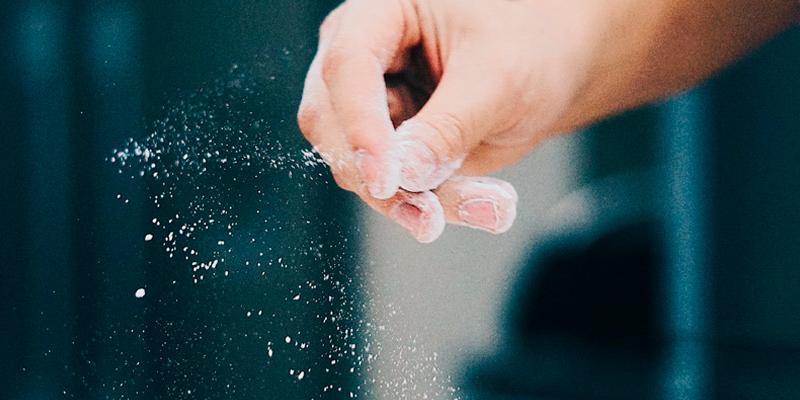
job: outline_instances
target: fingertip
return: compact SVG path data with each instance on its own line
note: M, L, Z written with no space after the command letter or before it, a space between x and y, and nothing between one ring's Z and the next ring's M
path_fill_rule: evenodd
M463 158L459 158L452 160L439 156L422 140L413 133L414 127L420 124L407 123L401 125L397 130L400 171L400 187L411 192L421 192L437 188L455 173L462 164Z
M442 186L437 192L443 204L448 222L496 234L506 233L512 227L517 215L518 194L510 183L498 179L490 178L466 177L454 177Z
M503 180L498 180L499 186L503 188L507 196L509 201L505 203L505 209L501 211L504 215L504 217L500 219L496 233L501 234L510 230L516 220L518 207L519 196L514 186L510 183Z
M512 184L508 182L503 180L497 179L496 182L503 190L508 197L508 198L512 200L515 205L518 201L519 197L517 192L515 188Z
M385 151L380 158L369 151L361 149L356 152L356 165L360 175L361 179L366 186L370 195L376 199L385 200L390 198L398 193L400 182L400 168L394 151Z
M516 205L505 204L495 199L487 198L467 200L459 205L458 212L459 222L461 225L481 230L498 235L507 232L513 224L516 217Z
M399 144L400 172L400 186L404 189L413 192L420 192L432 189L439 185L434 185L435 175L437 171L437 164L435 156L431 150L421 142L410 140L404 140Z
M513 225L516 219L517 215L517 203L515 200L512 204L506 204L503 208L499 210L500 218L498 218L498 223L494 231L495 232L489 232L497 235L505 233L509 231Z
M433 242L441 236L444 230L446 225L443 207L436 196L431 192L424 192L422 193L409 193L401 196L402 201L398 202L390 212L388 216L408 231L418 242L426 244Z

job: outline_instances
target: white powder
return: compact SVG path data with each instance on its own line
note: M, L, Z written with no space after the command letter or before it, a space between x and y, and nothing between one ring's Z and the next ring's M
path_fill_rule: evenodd
M146 243L157 240L174 265L185 265L188 282L193 282L200 291L221 277L258 276L287 301L286 307L259 310L262 304L241 304L236 310L247 310L248 324L258 324L257 340L264 341L268 359L281 358L275 365L294 365L293 377L302 381L312 370L319 373L351 373L358 382L386 374L376 372L383 366L377 359L392 359L401 376L417 373L438 375L435 357L425 359L425 365L408 362L406 354L384 354L380 340L390 334L375 335L376 331L393 329L362 318L369 313L374 293L369 293L362 276L351 276L349 271L367 268L338 268L358 261L349 254L349 243L330 249L331 244L317 239L321 229L334 238L353 236L352 227L343 227L322 218L312 219L302 212L306 204L314 204L308 193L319 193L313 185L332 185L321 156L314 151L284 144L286 134L297 135L293 114L277 125L274 116L264 115L269 108L255 96L266 87L253 85L251 77L242 76L241 69L233 68L233 78L214 82L212 86L166 106L164 118L155 122L144 138L129 140L107 159L119 173L133 182L146 184L150 209L155 211L145 219L152 224L143 234ZM409 398L414 381L372 382L377 391L395 391L395 398ZM320 391L340 392L344 398L375 398L368 388L341 387L327 384ZM304 319L330 333L322 337L286 328L283 322ZM323 264L318 276L307 277L307 262ZM237 111L227 103L253 104L258 111ZM425 352L409 338L396 338L407 343L408 352ZM302 236L306 225L316 235L304 241L286 240ZM442 399L442 388L430 388L430 398ZM294 271L302 271L301 288L292 281ZM122 204L137 198L120 193L117 197ZM233 324L216 329L229 329L232 337L241 326ZM297 336L284 336L285 346L275 347L287 331ZM175 346L181 346L187 338L175 336ZM251 283L227 278L225 282L245 285ZM224 355L210 361L228 365ZM145 297L143 287L135 291L136 298ZM316 359L307 358L312 349L320 356ZM176 302L192 302L191 298L174 298ZM318 313L321 304L327 312ZM386 315L392 315L396 310L387 310ZM253 313L263 317L252 320ZM155 301L153 307L164 307Z

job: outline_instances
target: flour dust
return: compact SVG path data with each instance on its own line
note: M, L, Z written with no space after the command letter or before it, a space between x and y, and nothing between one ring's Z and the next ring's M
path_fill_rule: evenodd
M427 399L453 399L457 396L448 376L437 369L437 355L424 356L422 365L405 361L404 354L385 354L375 334L386 329L386 322L366 319L369 314L390 320L398 310L371 310L369 286L358 257L357 230L349 196L334 186L322 158L306 145L295 127L294 104L285 100L284 78L264 71L275 70L275 60L261 60L244 65L234 65L219 79L192 93L184 93L163 108L163 116L149 126L146 137L132 138L109 154L108 161L129 183L115 196L127 207L135 206L150 225L140 236L148 259L146 279L130 292L146 309L148 324L144 329L153 377L142 391L166 391L171 399L210 398L220 390L232 398L374 398L376 393L394 393L396 399L415 398L420 392L415 374L426 375L433 384L421 391ZM375 360L389 356L395 371L379 371ZM396 337L407 344L408 352L426 352L411 338ZM131 200L144 196L146 203L130 205Z

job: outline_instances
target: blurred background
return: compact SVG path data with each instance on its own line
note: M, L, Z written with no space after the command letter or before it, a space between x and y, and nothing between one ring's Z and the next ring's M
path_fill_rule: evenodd
M335 398L402 399L800 399L800 173L800 32L791 30L699 88L547 143L521 163L500 174L515 184L521 196L517 225L507 235L492 237L466 229L451 229L434 245L421 246L323 179L301 180L284 170L213 169L203 180L181 180L135 179L108 159L131 138L157 138L176 124L197 123L194 134L228 149L262 139L282 144L267 150L276 154L305 148L294 122L304 74L315 48L318 24L337 1L21 1L0 3L0 146L0 249L3 259L0 269L0 399L312 399ZM239 212L226 231L212 226L189 241L193 249L222 263L219 269L199 271L154 229L155 221L169 221L195 201L201 188L211 193L217 216L231 203ZM325 178L324 168L312 165L302 173ZM218 117L212 125L206 111Z

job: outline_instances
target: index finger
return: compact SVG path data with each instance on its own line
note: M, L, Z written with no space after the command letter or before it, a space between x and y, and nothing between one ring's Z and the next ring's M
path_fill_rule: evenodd
M414 12L406 2L394 0L352 0L343 7L337 29L322 56L322 75L330 96L330 100L349 143L357 153L359 170L372 196L382 199L389 198L397 192L400 181L400 166L397 158L393 124L390 117L384 73L401 58L406 50L418 41L418 33L407 27L414 26L409 20Z

